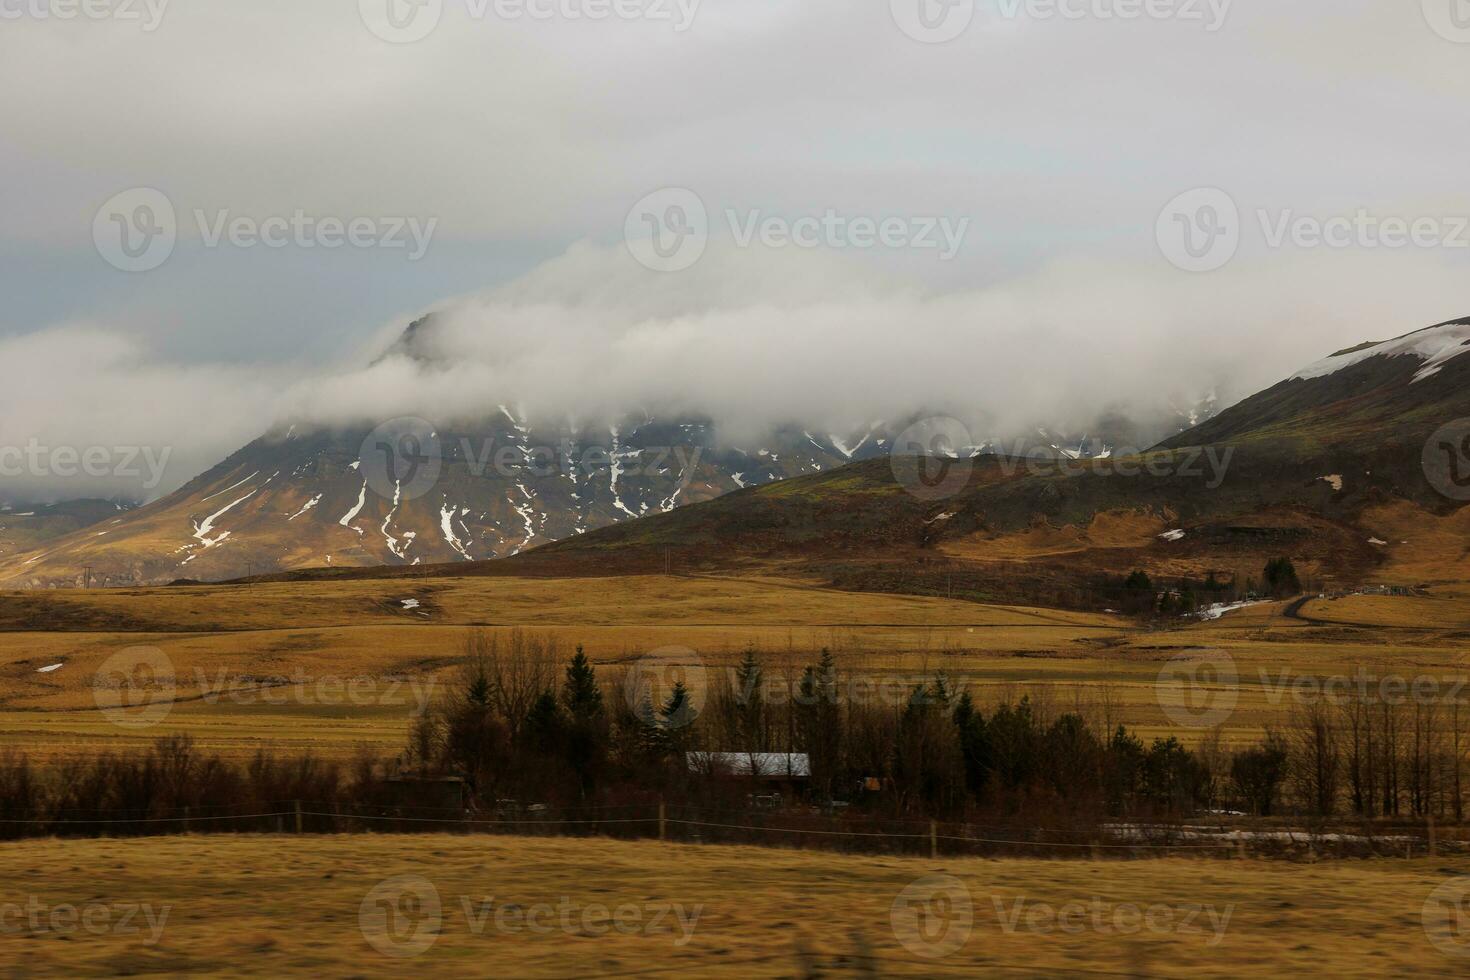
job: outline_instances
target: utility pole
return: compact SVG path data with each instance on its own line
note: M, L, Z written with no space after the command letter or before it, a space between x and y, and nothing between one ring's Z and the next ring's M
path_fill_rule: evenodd
M84 581L84 589L90 589L90 586L92 574L92 565L83 566L85 570Z

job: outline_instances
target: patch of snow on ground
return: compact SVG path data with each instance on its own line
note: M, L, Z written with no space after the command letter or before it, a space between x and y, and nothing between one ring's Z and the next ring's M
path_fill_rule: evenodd
M420 600L411 598L401 600L402 607L406 610L411 610L419 608L420 604Z
M1229 613L1252 606L1262 604L1262 601L1253 600L1227 604L1223 603L1216 603L1198 611L1197 616L1202 620L1216 620Z
M1186 532L1181 529L1176 529L1161 533L1158 537L1167 542L1175 542L1181 540L1186 536Z
M37 669L36 673L51 673L61 668L64 664L58 663Z
M1388 542L1374 537L1370 537L1369 542L1371 545L1380 546L1387 546Z

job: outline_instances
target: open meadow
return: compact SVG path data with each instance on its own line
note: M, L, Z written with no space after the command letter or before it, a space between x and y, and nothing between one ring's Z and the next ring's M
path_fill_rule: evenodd
M1246 606L1210 621L1144 626L1126 617L826 589L776 578L638 576L570 579L493 577L378 579L11 594L0 599L0 740L35 756L78 755L147 744L162 734L190 733L204 749L241 757L263 747L346 760L365 745L386 756L401 750L411 720L441 699L455 680L467 635L480 629L502 634L517 628L556 644L564 661L578 644L608 677L650 655L693 667L705 681L730 669L747 648L757 650L769 671L792 679L829 648L857 694L901 700L906 689L941 672L983 706L1026 695L1052 710L1077 710L1107 724L1125 723L1147 737L1172 734L1189 743L1216 727L1227 744L1252 742L1291 711L1305 685L1431 681L1450 694L1468 673L1464 642L1470 623L1470 593L1451 584L1419 596L1363 596ZM98 676L111 657L159 653L173 677L153 712L118 725L120 694Z
M1470 945L1462 924L1465 859L1290 863L1173 859L1121 862L864 857L769 849L634 842L437 835L319 837L309 836L30 841L0 845L0 873L9 884L0 900L0 958L7 976L140 975L389 977L409 974L541 978L586 976L875 977L1053 976L1273 977L1291 973L1345 977L1463 976Z

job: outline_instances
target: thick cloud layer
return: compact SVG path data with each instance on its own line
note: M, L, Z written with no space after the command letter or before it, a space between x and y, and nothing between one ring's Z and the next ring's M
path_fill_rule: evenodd
M139 490L139 480L5 480L44 496L78 496L121 491L156 497L276 424L348 425L413 414L445 422L487 415L506 403L538 420L595 423L632 412L708 414L733 439L748 438L788 421L833 432L925 411L953 413L985 435L1007 437L1038 425L1083 431L1105 412L1122 411L1147 428L1214 391L1225 403L1273 383L1347 341L1387 338L1448 317L1463 286L1454 270L1426 269L1406 258L1332 257L1226 270L1218 303L1202 308L1185 280L1098 263L1059 265L999 287L939 292L870 274L865 265L831 253L789 255L716 244L694 270L674 276L638 267L625 250L584 244L507 286L443 304L413 357L390 353L408 318L386 326L348 362L334 368L158 363L118 334L85 325L60 328L0 344L0 360L16 369L0 397L0 445L148 447L171 458L165 481Z
M1272 244L1256 212L1328 219L1365 210L1409 220L1470 214L1463 162L1470 157L1469 49L1435 3L1341 0L1142 5L1223 13L1223 21L1107 17L1128 5L1086 0L1061 5L1084 16L1040 16L1050 5L978 0L971 26L944 45L906 36L892 12L906 0L702 0L687 31L669 22L475 16L482 2L445 0L442 24L418 43L388 44L368 30L356 3L210 0L129 5L157 22L39 16L61 4L26 0L0 24L0 85L17 96L0 103L0 451L37 445L172 447L168 477L145 496L179 483L280 419L306 415L334 422L411 411L443 418L513 401L543 416L590 418L632 408L713 413L735 432L794 418L831 428L923 407L956 412L990 432L1037 423L1078 425L1116 405L1147 414L1215 388L1225 400L1245 394L1332 350L1470 313L1466 247ZM956 255L901 248L736 248L724 214L851 217L968 221ZM420 260L406 250L210 244L196 217L412 218L436 230ZM649 273L620 246L626 217L643 195L666 186L696 190L718 228L705 258L683 273ZM1239 207L1244 232L1236 260L1207 275L1182 271L1160 254L1155 222L1171 197L1198 187L1223 188ZM135 186L161 190L179 212L178 248L159 269L129 275L106 264L92 239L99 206ZM463 295L445 319L440 368L376 358L415 313ZM131 478L58 477L0 474L0 499L126 490Z

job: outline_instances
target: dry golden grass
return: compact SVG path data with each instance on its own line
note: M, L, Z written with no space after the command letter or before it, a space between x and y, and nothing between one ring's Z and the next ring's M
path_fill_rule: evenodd
M29 841L0 845L0 872L10 884L3 901L42 909L37 928L14 912L0 931L0 961L7 976L36 977L165 973L196 976L362 976L447 975L484 977L671 976L788 977L804 975L799 950L826 976L1068 976L1231 977L1331 975L1336 977L1463 976L1470 939L1439 930L1437 947L1424 928L1424 906L1434 888L1470 871L1465 860L1331 862L1322 864L1178 859L1125 862L886 858L720 846L475 836L283 837ZM359 913L375 885L399 875L421 876L434 885L442 920L425 952L405 959L386 956L368 941L384 935ZM952 876L970 893L973 928L935 934L964 941L940 959L917 957L902 941L917 938L901 914L896 929L892 905L904 889L928 875ZM146 904L161 932L139 913L136 933L84 930L64 916L53 931L49 912L63 907L119 909ZM512 906L572 911L539 914L544 933L529 931ZM599 907L637 906L640 919L625 911L625 930L610 928ZM650 909L679 902L690 932L670 916L652 925ZM404 906L403 939L415 935L422 913ZM1081 909L1058 928L1047 910ZM863 974L851 956L874 956L875 972Z
M1169 530L1168 524L1157 516L1128 511L1099 512L1088 526L1066 525L1059 527L1042 524L1017 532L1002 534L981 533L944 543L939 550L953 557L986 560L1021 560L1081 552L1091 549L1144 548L1153 543L1159 534Z
M797 669L830 647L848 671L865 676L915 682L942 669L984 705L1027 692L1052 711L1081 710L1103 723L1125 722L1147 738L1172 734L1193 742L1204 732L1177 724L1180 691L1157 682L1173 657L1199 661L1227 654L1237 673L1233 710L1221 730L1227 745L1250 743L1291 708L1290 680L1351 675L1360 668L1381 676L1456 678L1467 672L1461 632L1470 620L1470 593L1442 586L1429 597L1361 598L1308 602L1301 613L1316 623L1284 616L1285 603L1259 604L1216 621L1149 630L1116 617L818 589L779 579L641 577L571 580L496 578L298 583L27 595L24 609L0 598L0 621L118 623L89 632L0 632L0 741L42 757L141 746L162 734L189 733L208 749L237 757L265 747L345 758L365 744L384 754L401 749L412 712L449 683L465 635L470 629L524 627L558 643L565 653L580 643L604 669L633 661L649 651L677 645L694 651L706 666L720 671L753 644L773 667ZM165 652L178 676L177 702L155 728L118 728L98 708L93 683L100 665L120 651L142 645ZM358 682L358 695L320 683Z

